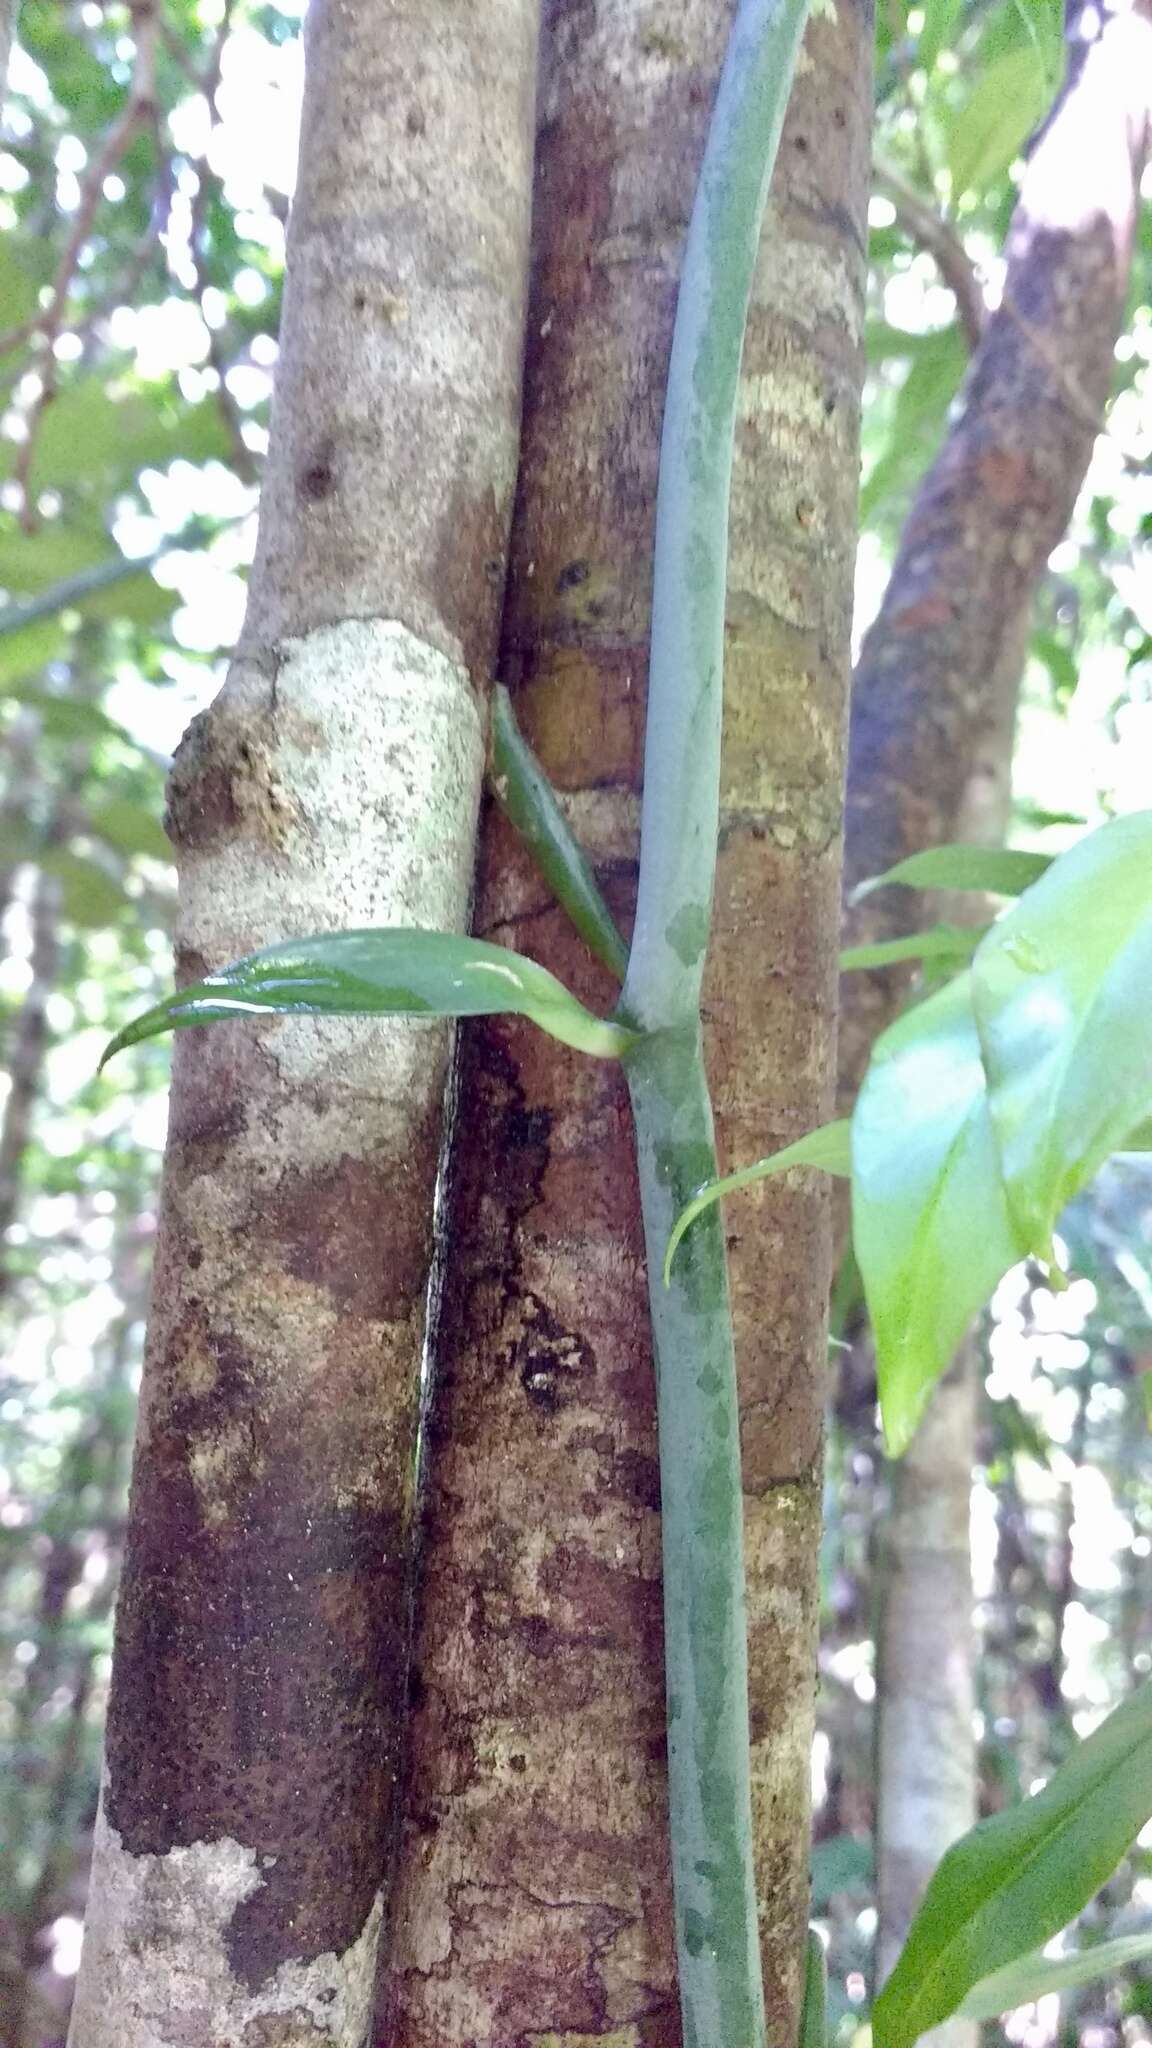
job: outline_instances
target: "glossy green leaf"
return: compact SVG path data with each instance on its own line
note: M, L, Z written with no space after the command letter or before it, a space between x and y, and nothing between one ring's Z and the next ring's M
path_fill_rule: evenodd
M827 1964L825 1948L816 1929L809 1927L807 1937L804 1992L799 2033L799 2048L827 2048Z
M948 161L953 207L970 191L982 192L1008 169L1043 113L1051 93L1044 57L1030 41L1003 53L980 71L968 99L955 109L950 122Z
M1024 2004L1116 1973L1152 1955L1152 1930L1140 1934L1122 1937L1055 1958L1036 1951L995 1972L977 1984L959 2007L960 2015L978 2020L991 2019Z
M114 798L90 807L87 814L87 822L94 833L124 855L141 855L170 865L174 858L173 848L157 815L152 810L123 798Z
M493 696L491 781L498 803L529 849L554 894L591 950L622 983L627 967L628 949L602 896L595 875L564 814L549 781L520 731L508 691L498 684Z
M849 948L840 953L839 965L842 972L882 968L888 965L928 960L960 966L966 965L988 925L978 925L965 927L942 923L902 938Z
M957 2011L972 1989L1049 1940L1073 1919L1106 1880L1152 1813L1152 1683L1131 1694L1088 1738L1080 1742L1039 1793L977 1825L948 1851L934 1874L895 1968L876 2001L872 2018L874 2048L909 2048L925 2031Z
M1148 1025L1152 982L1152 810L1117 819L1089 835L1058 860L986 936L972 962L973 1000L988 1081L991 1111L1008 1198L1021 1244L1042 1258L1052 1259L1052 1229L1063 1206L1152 1111L1152 1037Z
M664 1261L664 1281L668 1284L676 1251L685 1233L696 1219L716 1202L761 1180L793 1168L814 1167L839 1177L848 1177L851 1171L850 1124L846 1119L822 1126L768 1157L704 1185L679 1213L669 1238Z
M906 858L878 876L868 878L853 891L850 901L855 904L891 883L923 890L934 889L1016 896L1030 886L1052 865L1052 856L1015 849L976 846L959 843L930 848Z
M254 953L176 992L119 1031L106 1050L102 1064L123 1048L172 1029L264 1013L299 1015L392 1015L456 1017L506 1013L524 1015L560 1041L597 1056L620 1056L634 1036L617 1024L591 1015L546 968L506 949L464 936L404 928L336 932L290 941Z
M1020 1255L1000 1178L971 999L970 976L966 973L904 1015L877 1043L852 1119L853 1236L876 1340L881 1409L887 1447L894 1456L907 1448L932 1387L948 1365L972 1318Z

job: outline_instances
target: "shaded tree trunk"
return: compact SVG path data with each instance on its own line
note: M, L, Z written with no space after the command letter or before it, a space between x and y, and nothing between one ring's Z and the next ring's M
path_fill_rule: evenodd
M458 1156L436 1397L404 1866L378 2038L390 2048L600 2037L652 2048L679 2041L666 1837L657 1452L641 1233L625 1089L612 1068L580 1063L509 1021L469 1027L462 1064ZM720 1128L731 1148L762 1142L765 1119L796 1130L825 1113L838 891L840 762L854 519L869 35L865 13L847 5L815 25L780 156L746 352L733 516L724 838L708 1006ZM503 655L523 721L619 912L631 907L660 411L683 235L731 8L728 0L644 7L626 1L596 11L549 7L523 454ZM805 1191L771 1210L772 1257L756 1291L751 1230L733 1250L747 1464L758 1841L770 2038L784 2044L796 2031L806 1878L827 1225L819 1198ZM596 1004L612 996L498 817L486 826L476 929L526 947ZM786 988L774 946L798 977Z
M447 1034L422 1025L287 1019L184 1035L176 1049L171 1121L88 1929L70 2039L74 2048L206 2048L224 2039L247 2048L362 2047L387 1880L398 1736L405 1695L409 1548L424 1302ZM492 658L516 453L535 74L534 0L474 12L437 0L414 13L354 0L317 0L309 14L305 110L270 461L247 619L225 690L184 741L172 779L169 819L181 866L177 958L184 979L262 943L319 929L402 923L460 928L466 912L482 748L480 707Z
M942 1854L977 1818L970 1506L975 1429L976 1353L969 1344L936 1390L909 1450L894 1468L890 1511L882 1530L879 1559L881 1611L878 1633L876 1868L878 1905L877 1978L882 1982L895 1962L922 1894ZM953 2018L924 2037L938 2048L973 2048L980 2032L975 2022Z

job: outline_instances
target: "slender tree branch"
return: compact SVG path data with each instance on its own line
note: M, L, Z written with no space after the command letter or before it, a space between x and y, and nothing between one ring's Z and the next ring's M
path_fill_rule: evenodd
M13 478L21 489L23 527L30 532L36 523L31 495L31 480L40 425L57 389L56 341L64 325L75 272L96 218L106 180L124 155L142 125L155 119L155 64L158 29L157 0L132 0L131 11L136 50L132 81L127 101L89 166L71 228L57 267L50 302L34 325L42 340L41 386L25 417L26 434L17 454Z
M0 638L16 633L71 606L80 604L87 598L139 573L148 573L159 558L158 554L137 558L120 557L93 565L53 585L29 599L0 608Z
M933 258L943 280L955 297L958 314L971 349L979 345L987 315L987 305L979 272L954 226L890 164L879 158L874 165L874 186L892 203L899 221L911 238Z

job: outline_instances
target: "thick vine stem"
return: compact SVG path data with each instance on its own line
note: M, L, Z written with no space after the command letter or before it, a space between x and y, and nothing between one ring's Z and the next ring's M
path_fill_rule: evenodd
M763 2048L765 2033L752 1846L740 1449L732 1327L719 1211L710 1209L687 1236L669 1287L660 1278L664 1250L675 1216L715 1166L712 1119L697 1028L650 1032L629 1051L624 1061L632 1102L651 1294L660 1444L669 1797L683 2048Z
M677 1212L716 1169L711 1110L700 1042L700 993L712 906L718 831L729 496L740 360L764 205L807 11L807 0L740 0L725 59L685 250L670 363L660 459L637 914L620 1012L646 1034L624 1057L635 1119L658 1384L670 1817L678 1969L684 2048L762 2048L766 2033L753 1858L739 1419L731 1312L722 1231L715 1212L704 1218L668 1288L661 1281L664 1249Z
M651 1028L689 1023L698 1013L712 899L718 828L723 655L730 477L740 359L763 209L807 11L807 0L741 0L727 51L685 249L665 406L658 493L640 865L636 920L623 1003L635 1021Z

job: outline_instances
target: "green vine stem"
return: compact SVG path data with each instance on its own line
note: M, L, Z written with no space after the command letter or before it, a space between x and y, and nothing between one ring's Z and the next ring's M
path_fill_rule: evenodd
M718 826L728 506L740 357L764 205L807 9L807 0L740 0L723 69L687 240L672 350L661 448L637 919L619 1015L643 1034L624 1056L635 1121L657 1378L661 1475L670 1823L683 2048L763 2048L765 2027L752 1840L739 1417L723 1232L713 1211L689 1235L668 1287L662 1283L663 1254L677 1213L717 1167L700 1038L699 1002L713 894Z
M718 828L723 655L730 481L740 358L765 200L807 11L807 0L740 0L724 64L685 249L665 404L657 501L652 623L637 914L623 1001L633 1020L649 1029L693 1021L698 1011L713 892Z

